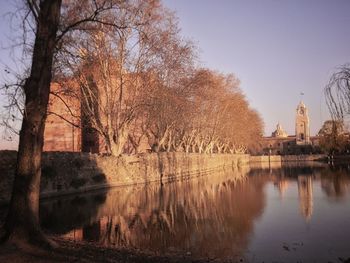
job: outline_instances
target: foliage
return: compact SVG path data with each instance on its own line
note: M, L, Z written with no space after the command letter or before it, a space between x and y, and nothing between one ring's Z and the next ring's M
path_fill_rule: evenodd
M346 152L349 148L350 150L349 134L344 127L344 125L342 121L327 120L324 123L318 134L320 138L320 146L322 150L328 153L341 153Z

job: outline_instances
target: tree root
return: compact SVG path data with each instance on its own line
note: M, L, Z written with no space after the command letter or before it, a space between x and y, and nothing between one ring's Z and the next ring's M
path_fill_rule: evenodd
M42 255L52 251L58 248L58 244L53 240L46 236L43 232L39 230L34 234L29 235L27 232L21 231L14 231L10 234L6 233L0 238L0 240L3 244L8 245L17 249L23 252L36 255Z

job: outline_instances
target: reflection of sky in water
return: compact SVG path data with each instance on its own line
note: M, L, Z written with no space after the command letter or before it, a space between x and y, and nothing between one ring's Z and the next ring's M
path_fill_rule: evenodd
M312 176L309 177L312 181L311 201L312 213L308 219L302 212L300 208L303 202L309 202L300 198L297 179L288 181L288 186L283 193L271 182L266 183L264 191L267 202L262 217L254 223L254 234L246 254L248 259L253 262L270 262L274 261L283 262L326 262L334 260L338 261L338 257L346 258L350 257L350 245L348 241L350 234L350 215L349 184L350 178L344 178L347 185L343 186L347 191L342 198L336 198L328 196L322 188L320 183L326 179L320 179L316 173L316 178ZM333 178L328 178L329 184Z
M41 209L42 224L51 231L76 240L90 240L106 246L128 246L152 250L161 253L189 253L195 257L228 258L239 258L243 256L251 262L281 262L338 261L338 257L350 258L350 246L347 241L350 236L350 177L347 170L330 171L326 168L305 168L289 167L282 169L265 170L253 169L246 173L252 175L239 181L233 180L232 174L219 173L186 181L167 184L162 187L156 184L145 186L118 188L110 191L43 202Z

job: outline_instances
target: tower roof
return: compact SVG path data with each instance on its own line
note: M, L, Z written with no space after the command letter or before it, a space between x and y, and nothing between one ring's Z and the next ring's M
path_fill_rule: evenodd
M302 107L305 108L306 108L306 107L303 101L300 101L297 107L298 108Z
M288 137L288 135L283 129L279 122L278 123L276 127L276 130L272 133L272 137L279 137L283 138Z

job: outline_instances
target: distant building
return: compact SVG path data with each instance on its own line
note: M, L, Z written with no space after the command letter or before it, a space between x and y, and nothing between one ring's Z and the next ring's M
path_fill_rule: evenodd
M263 138L263 145L261 154L283 155L294 154L307 154L319 152L319 136L310 136L310 122L308 114L308 110L304 103L301 101L298 105L296 109L295 128L295 135L288 135L283 129L280 123L277 124L276 130L272 132L271 136Z
M308 110L303 102L301 101L297 107L296 112L295 132L296 138L296 144L299 145L309 145L310 143L310 130L309 121Z
M287 138L288 136L289 135L285 132L280 124L281 123L278 123L276 129L272 134L272 137L281 138Z

